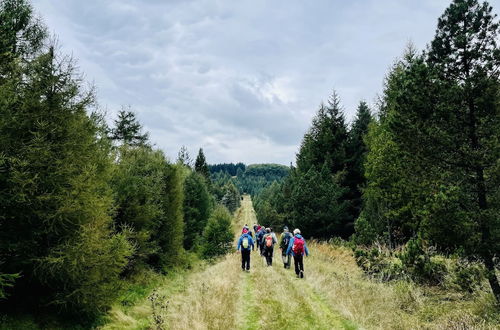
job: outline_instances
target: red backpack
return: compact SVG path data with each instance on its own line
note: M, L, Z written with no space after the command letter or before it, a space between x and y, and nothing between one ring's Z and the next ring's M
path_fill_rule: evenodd
M296 238L295 237L294 242L292 249L295 255L303 255L304 253L304 246L305 242L303 238Z
M273 243L273 237L270 235L266 237L266 247L272 247Z

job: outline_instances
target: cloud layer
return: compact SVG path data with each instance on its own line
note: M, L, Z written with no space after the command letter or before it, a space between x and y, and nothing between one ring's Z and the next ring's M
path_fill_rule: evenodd
M300 141L321 101L326 99L334 87L340 94L347 118L351 119L360 100L374 102L388 68L410 40L421 49L432 39L437 21L449 2L442 0L411 1L407 0L303 1L287 0L270 1L258 0L230 1L90 0L35 0L34 5L49 27L58 36L64 52L73 53L86 77L97 86L100 104L107 109L111 117L124 105L131 105L151 135L151 140L174 160L181 145L186 145L194 158L199 147L203 147L209 163L242 161L246 163L273 162L287 164L294 160ZM498 1L491 1L495 9Z

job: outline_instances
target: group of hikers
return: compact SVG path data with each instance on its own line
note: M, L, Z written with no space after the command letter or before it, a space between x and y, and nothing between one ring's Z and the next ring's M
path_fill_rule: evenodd
M304 255L308 256L309 252L304 238L302 237L299 229L294 229L293 234L289 232L288 226L284 226L283 232L278 240L272 228L266 228L257 224L253 225L253 233L246 223L242 230L242 233L238 241L237 250L241 251L242 265L242 270L250 272L250 263L251 251L259 251L261 256L266 258L267 266L272 266L274 250L274 246L278 243L285 269L290 269L291 263L291 256L293 256L296 276L298 278L304 278L304 266L303 261Z

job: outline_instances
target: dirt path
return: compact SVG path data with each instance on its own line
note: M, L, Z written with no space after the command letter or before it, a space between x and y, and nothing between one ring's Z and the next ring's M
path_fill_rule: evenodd
M251 273L241 272L240 254L236 252L200 273L192 276L185 291L171 297L166 318L171 329L292 329L350 329L357 328L346 320L330 305L325 297L308 284L308 279L296 279L293 270L284 269L278 252L275 256L273 267L266 266L256 250L251 256ZM243 224L253 225L256 221L255 213L250 198L245 196L234 223L236 233L240 233ZM307 275L307 259L306 261L306 277Z

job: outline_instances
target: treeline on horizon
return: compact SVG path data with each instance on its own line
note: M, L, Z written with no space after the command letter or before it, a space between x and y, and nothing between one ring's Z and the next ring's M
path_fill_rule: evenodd
M186 149L182 148L176 163L170 162L161 150L155 149L131 109L123 108L110 128L96 104L96 96L92 88L88 88L70 57L57 53L44 24L35 15L28 0L1 0L0 5L0 310L15 315L29 313L43 319L43 315L65 315L74 321L93 322L114 303L132 279L152 272L162 274L190 265L191 261L199 257L210 259L229 251L233 240L232 213L240 206L240 193L231 181L212 182L204 153L200 150L193 164Z
M497 275L500 247L500 51L498 44L499 23L489 3L472 0L454 0L439 19L435 36L425 51L420 52L410 45L390 69L385 79L383 90L373 112L365 102L360 102L355 119L349 127L346 123L339 95L334 91L326 104L321 104L309 130L305 135L296 158L296 166L283 181L274 183L257 195L254 202L259 222L266 225L298 227L307 238L326 239L336 237L349 238L361 267L371 275L386 279L409 276L413 279L433 284L444 282L447 265L435 252L454 257L453 274L459 286L470 292L486 278L497 301L500 301L500 288ZM385 256L379 245L387 247L389 251ZM362 248L377 243L378 249Z
M290 173L290 168L286 166L278 164L256 164L246 165L242 163L232 164L234 163L226 163L222 164L209 165L212 181L221 183L228 182L232 182L239 190L240 194L247 194L254 196L261 192L265 188L284 179Z

